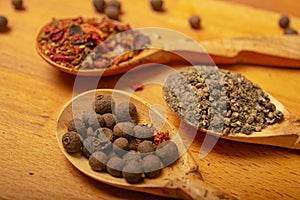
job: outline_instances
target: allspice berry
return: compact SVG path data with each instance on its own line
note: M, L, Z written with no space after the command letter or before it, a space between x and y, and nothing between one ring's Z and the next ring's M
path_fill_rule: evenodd
M122 5L120 1L116 0L110 0L107 5L108 7L112 6L117 8L120 12L121 11L121 7Z
M201 20L200 16L196 15L192 15L189 19L189 22L190 26L194 29L199 29L201 26Z
M110 174L113 176L118 177L122 176L122 170L123 168L125 163L124 160L118 157L114 156L115 157L110 158L108 162L107 163L106 169L109 173Z
M98 12L103 13L106 6L106 4L105 0L93 0L93 4L95 8Z
M101 143L108 143L113 141L113 133L111 129L105 127L103 128L98 128L95 132L95 136L99 139Z
M108 159L106 154L100 151L97 151L92 154L91 155L89 158L89 164L93 170L98 171L104 171L102 170L106 169L106 164Z
M127 139L123 137L119 137L121 138L117 138L113 143L113 148L116 153L121 156L122 156L127 153L127 152L129 148L129 144Z
M162 165L161 161L159 157L155 155L149 155L143 158L142 164L143 172L144 172L146 177L149 178L153 178L158 176L161 172Z
M100 140L98 138L94 137L87 137L87 138L83 140L82 152L85 157L89 158L91 154L95 152L99 148L100 144Z
M104 12L105 16L106 14L108 18L115 20L119 20L120 11L117 7L113 6L109 6L105 8Z
M133 136L134 135L134 131L133 130L135 126L135 124L130 122L121 122L119 123L118 123L114 126L113 131L114 135L117 137L124 137L129 138Z
M116 115L117 122L137 122L137 109L135 105L133 103L129 102L124 102L122 103L121 103L117 106L115 115Z
M87 110L83 112L82 117L82 121L86 124L84 125L89 126L88 121L91 116L96 115L96 112L93 110Z
M122 174L125 179L128 183L137 183L141 181L142 179L143 170L142 167L141 163L135 160L133 160L131 161L126 163L122 171L123 171Z
M148 140L145 140L139 144L137 148L138 152L142 153L143 155L144 156L148 155L150 153L154 152L156 147L154 143L153 142Z
M12 5L13 3L14 8L18 10L22 10L23 8L23 0L11 0Z
M129 149L132 150L137 150L137 147L138 145L135 138L132 137L128 139L129 141Z
M62 143L65 150L69 153L75 153L80 151L82 147L82 144L81 139L78 133L73 131L68 131L70 132L65 133L62 138Z
M88 121L88 125L94 129L92 130L95 130L99 128L104 126L105 122L102 116L103 115L97 114L93 115L91 115Z
M164 166L167 166L171 164L176 161L179 157L179 153L177 145L172 141L168 140L170 141L165 141L159 144L157 147L155 152L156 154L161 160Z
M135 160L139 162L142 160L141 156L137 151L131 150L129 151L123 156L123 160L126 162L131 162L129 161Z
M162 11L163 9L163 0L150 0L150 4L153 10L156 11Z
M95 112L101 114L108 113L112 113L114 109L115 102L114 101L110 95L98 95L93 105Z
M152 140L154 136L154 130L153 128L146 125L138 124L140 125L136 125L133 130L134 130L135 137L141 139L145 139Z
M115 116L111 113L105 113L107 114L103 114L102 116L104 120L104 126L108 128L113 129L116 123Z
M4 16L0 16L0 32L3 32L7 30L7 26L8 22L7 18Z
M92 127L88 127L87 130L87 137L91 136L95 136L95 133Z
M290 20L288 16L286 15L282 15L279 19L278 23L280 27L284 29L288 27L290 22Z
M87 131L84 123L81 119L77 118L75 118L70 121L69 120L68 127L68 131L74 131L79 133L83 139L87 137Z

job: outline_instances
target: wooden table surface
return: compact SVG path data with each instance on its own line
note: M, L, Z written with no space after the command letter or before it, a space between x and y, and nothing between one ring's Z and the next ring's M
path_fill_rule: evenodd
M93 8L91 1L74 0L70 1L51 0L45 1L36 0L24 1L26 9L22 11L15 11L10 4L10 0L0 0L0 14L8 17L10 32L0 34L0 68L1 72L0 85L0 136L1 144L0 153L1 157L0 168L0 199L147 199L167 199L148 194L134 192L112 187L96 181L86 176L73 167L63 155L58 146L56 138L56 121L59 113L64 104L72 98L75 77L63 73L51 67L40 58L35 50L35 38L40 27L55 17L59 18L80 16L89 17L102 17ZM197 41L258 35L281 35L282 31L276 23L281 12L291 14L292 26L300 31L300 18L297 18L295 10L299 5L297 0L282 1L278 0L269 0L267 6L261 1L250 1L251 6L233 3L237 1L247 3L247 1L235 0L227 1L209 0L170 0L166 1L167 12L161 13L156 13L151 10L147 0L123 0L123 10L122 21L130 23L134 27L164 27L179 31L190 36ZM242 199L300 199L300 152L276 147L239 143L220 139L213 150L204 158L200 159L198 155L204 135L198 135L189 149L199 166L205 181L215 187ZM219 67L241 73L270 93L298 116L300 116L300 70L246 65L220 66ZM156 92L158 86L148 85L142 90L135 94L152 103L160 103L160 92ZM203 30L192 30L187 23L187 17L193 13L198 13L203 18ZM103 78L99 84L99 88L112 88L122 75ZM92 83L93 78L84 78L84 83L77 92L94 89Z

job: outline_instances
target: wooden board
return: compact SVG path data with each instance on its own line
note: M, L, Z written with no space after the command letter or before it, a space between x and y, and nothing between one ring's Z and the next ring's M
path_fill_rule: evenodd
M0 123L1 154L0 185L0 199L131 199L135 198L152 199L165 199L160 197L123 190L99 183L76 170L65 158L59 149L56 139L56 121L59 113L64 104L71 99L75 78L57 71L42 60L35 51L34 40L39 28L54 17L60 18L67 17L83 16L88 17L101 15L95 12L90 1L75 0L71 1L61 1L57 0L45 1L36 0L24 1L26 10L20 11L15 11L10 4L10 0L0 0L1 14L7 16L9 20L10 32L0 35L0 65L1 75L0 104L1 108ZM205 158L201 159L198 155L204 136L199 134L194 141L190 149L202 172L204 180L215 187L242 199L296 199L300 197L300 152L296 151L273 147L238 143L225 140L219 140L216 146ZM149 7L147 0L122 0L124 13L121 18L125 22L130 22L135 27L155 26L173 29L188 35L198 41L227 38L263 35L281 35L282 31L277 25L277 20L280 14L222 1L188 0L166 1L167 13L155 13ZM300 70L285 69L256 66L237 65L228 67L220 66L229 70L242 73L251 80L257 83L300 117ZM151 103L165 105L161 100L161 94L159 86L151 84L135 94ZM192 30L187 23L187 17L193 13L199 13L203 20L203 30ZM100 88L113 88L121 76L103 78L99 84ZM83 82L77 92L96 88L93 83L96 78L82 78ZM292 23L293 27L300 29L300 19L294 16ZM169 119L178 125L178 119L167 109ZM153 80L158 74L151 72L146 80ZM293 5L287 4L283 9L292 9ZM282 9L276 5L270 2L270 6ZM294 0L294 5L299 3ZM189 132L188 126L185 133Z

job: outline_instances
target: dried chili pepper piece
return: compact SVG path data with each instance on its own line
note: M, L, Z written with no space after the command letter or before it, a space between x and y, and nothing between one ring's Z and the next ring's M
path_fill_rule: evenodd
M107 16L100 19L91 18L85 19L81 17L70 19L53 19L51 23L44 27L38 39L42 52L48 55L50 59L58 64L68 68L84 69L107 68L117 57L121 55L113 64L118 64L131 58L141 51L131 51L139 47L143 47L150 43L150 39L135 31L131 31L131 28L129 24L124 24L111 20ZM123 32L127 34L117 34Z

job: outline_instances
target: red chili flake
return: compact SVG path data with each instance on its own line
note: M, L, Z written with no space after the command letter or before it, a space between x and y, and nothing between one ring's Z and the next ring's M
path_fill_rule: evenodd
M136 82L132 84L132 88L134 91L143 90L144 89L144 85L142 83Z
M154 142L157 146L158 145L163 142L166 141L170 140L171 139L168 131L166 132L158 132L154 137Z
M49 55L54 55L56 51L56 47L54 46L53 46L50 48Z
M58 30L56 29L51 36L52 41L56 42L57 41L61 39L64 33L65 32L61 29L62 30Z
M54 55L53 55L51 59L54 61L71 61L75 59L69 56L65 56L60 54L56 54Z
M77 17L77 18L72 19L72 21L80 23L83 23L84 21L85 20L81 17Z
M86 39L85 37L85 42L87 42L92 41L93 43L98 45L99 44L103 41L102 40L99 34L95 32L92 31L88 33Z
M47 34L51 32L52 32L52 28L48 26L44 28L44 33Z
M76 41L81 39L81 35L77 33L73 35L72 38L72 42L76 42Z

